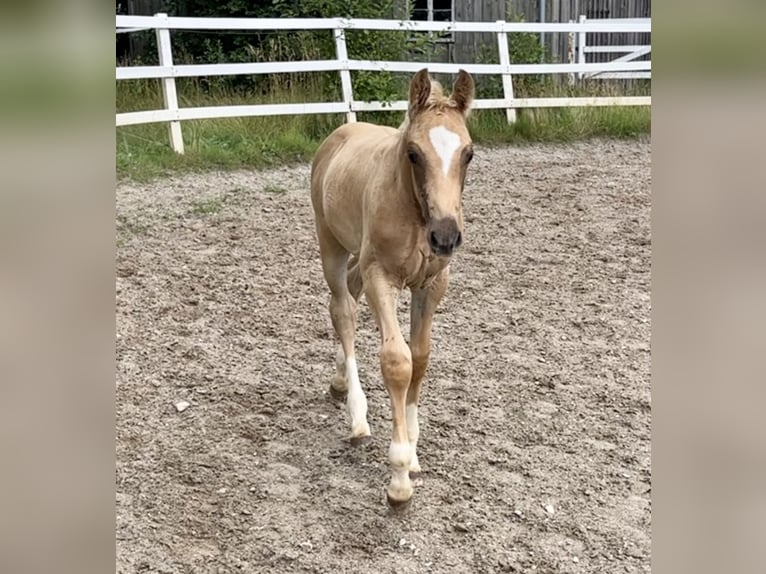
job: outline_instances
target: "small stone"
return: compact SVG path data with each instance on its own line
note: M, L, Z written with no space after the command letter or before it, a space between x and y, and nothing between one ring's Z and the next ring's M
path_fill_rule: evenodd
M398 543L399 546L402 547L406 545L407 544L407 540L405 538L401 538Z
M552 515L556 512L553 506L554 505L548 504L544 506L545 511L550 515Z
M518 510L514 510L514 514L519 517L522 517L522 513L521 511L517 509Z
M459 532L464 532L464 533L469 531L469 527L468 524L458 523L454 524L454 529Z
M227 492L227 488L223 487L215 491L219 494L225 494Z
M309 551L313 550L313 545L310 541L306 541L299 544L299 546Z
M176 409L179 413L183 412L190 407L190 403L186 401L179 401L174 404L174 405Z
M577 556L573 556L575 557L572 557L572 562L577 563L579 563L579 558Z

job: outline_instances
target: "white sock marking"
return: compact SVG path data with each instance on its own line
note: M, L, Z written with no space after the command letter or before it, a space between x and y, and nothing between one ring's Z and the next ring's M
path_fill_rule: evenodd
M393 467L394 467L398 470L408 470L411 461L412 451L409 443L401 443L391 442L389 449L389 461Z
M417 442L419 435L418 410L417 405L413 404L406 405L406 418L409 441L412 443Z
M433 127L429 132L429 138L438 156L441 158L443 171L446 177L449 173L452 159L455 152L460 145L460 137L455 133L442 126Z
M406 406L406 418L408 434L408 438L412 449L411 457L410 469L416 472L420 472L420 467L416 451L419 434L418 409L417 404L410 404Z
M408 500L412 495L412 485L409 476L409 472L412 456L412 449L410 443L401 443L391 442L389 449L389 461L391 465L391 480L387 490L388 494L396 500Z
M366 420L367 410L367 400L360 383L355 357L346 358L346 377L348 384L347 406L351 420L352 436L364 436L369 435L369 427Z

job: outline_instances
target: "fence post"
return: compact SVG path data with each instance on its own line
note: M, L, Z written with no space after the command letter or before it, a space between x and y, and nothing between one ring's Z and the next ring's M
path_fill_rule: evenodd
M511 102L514 98L513 90L512 77L508 68L510 64L508 41L507 36L508 32L502 30L497 33L497 37L499 54L499 63L507 70L502 75L502 81L504 98L507 102ZM507 122L512 125L516 120L516 110L510 105L506 108ZM495 22L500 25L504 25L505 21L499 20Z
M159 58L159 62L160 66L173 66L171 42L169 28L156 28L157 43ZM173 76L162 78L162 87L165 109L175 111L179 110L175 79ZM174 151L179 154L184 154L184 145L180 121L169 121L169 134L171 145ZM166 13L158 13L154 16L163 20L167 20L168 16Z
M340 75L343 99L344 103L348 105L348 111L346 114L347 122L357 122L356 114L352 109L353 95L350 71L348 65L348 56L345 38L345 30L341 28L334 29L334 35L336 46L336 54L341 66Z
M586 33L581 31L578 34L577 48L578 58L577 60L579 64L585 64L586 62L585 52L586 40ZM584 24L586 20L586 15L579 15L579 23ZM581 79L583 78L585 73L581 71L578 74L578 78Z
M569 31L567 37L567 60L569 64L575 64L575 47L576 37L574 31ZM575 72L571 72L567 74L567 78L569 86L573 86L575 83ZM575 20L569 19L568 23L573 24Z

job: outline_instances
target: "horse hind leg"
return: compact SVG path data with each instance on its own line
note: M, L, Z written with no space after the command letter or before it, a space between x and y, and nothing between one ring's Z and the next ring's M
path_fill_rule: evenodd
M338 344L338 348L336 356L336 371L331 380L329 392L333 399L339 401L346 401L348 390L348 381L346 375L346 366L345 355L342 344Z
M346 366L345 353L343 349L343 345L339 344L336 356L336 372L332 380L330 388L330 393L333 398L337 400L346 400L348 387L348 383L346 375ZM349 259L347 267L347 285L353 299L358 303L362 290L362 282L358 256L354 256Z
M360 297L363 290L363 284L360 267L359 258L358 256L354 256L348 261L347 280L348 288L355 301L358 303Z
M354 345L356 321L356 300L348 288L347 267L349 254L323 226L319 225L318 232L324 276L331 292L330 312L334 328L340 340L340 346L336 358L337 371L332 380L330 390L332 396L341 397L345 394L347 408L351 422L351 441L353 445L362 442L371 435L367 419L367 400L360 383L355 355Z

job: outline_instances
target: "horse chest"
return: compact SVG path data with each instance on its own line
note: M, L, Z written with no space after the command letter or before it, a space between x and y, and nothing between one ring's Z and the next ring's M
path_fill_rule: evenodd
M419 251L413 259L413 268L406 283L412 289L419 289L427 287L431 282L448 264L450 260Z

